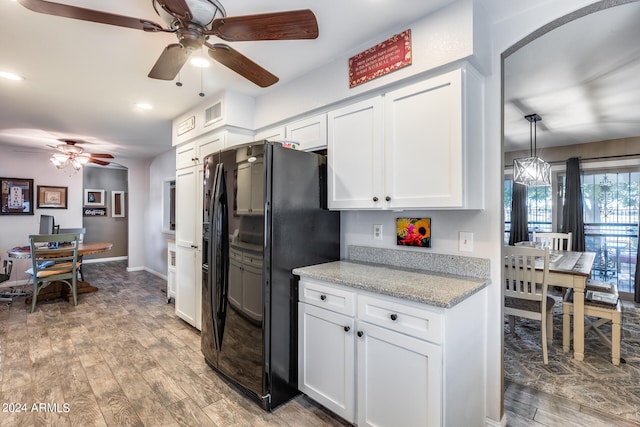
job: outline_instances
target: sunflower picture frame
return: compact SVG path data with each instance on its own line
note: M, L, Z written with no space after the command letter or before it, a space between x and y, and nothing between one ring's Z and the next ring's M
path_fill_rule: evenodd
M397 245L404 246L411 246L427 248L431 248L431 218L396 218L396 227Z

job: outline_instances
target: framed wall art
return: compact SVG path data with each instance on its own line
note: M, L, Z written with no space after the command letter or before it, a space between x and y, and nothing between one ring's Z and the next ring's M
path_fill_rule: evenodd
M84 189L84 206L106 206L105 194L105 190L91 189Z
M429 248L431 247L431 218L397 218L396 221L397 241L397 245L406 246L415 246Z
M67 209L67 199L68 201L67 191L68 187L46 186L37 186L37 208L62 209Z
M112 208L111 206L112 217L125 217L125 191L112 191L111 194Z
M1 191L0 196L0 214L5 215L34 215L33 204L33 179L7 178L0 178L0 187Z

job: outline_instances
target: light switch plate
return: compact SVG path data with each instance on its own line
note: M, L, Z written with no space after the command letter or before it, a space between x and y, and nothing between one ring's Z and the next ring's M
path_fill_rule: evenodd
M459 251L464 252L473 252L473 239L474 237L473 232L466 232L460 231L459 234Z

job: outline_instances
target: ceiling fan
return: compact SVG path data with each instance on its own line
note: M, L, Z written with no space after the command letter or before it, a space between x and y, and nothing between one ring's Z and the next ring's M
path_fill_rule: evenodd
M52 154L51 161L57 168L61 169L70 164L75 170L79 170L88 163L93 163L104 166L108 165L111 163L100 159L114 159L113 155L105 153L85 153L83 148L76 144L83 141L67 139L58 139L62 144L48 146L58 151Z
M226 17L226 12L219 0L151 0L157 13L166 23L166 27L145 19L131 17L42 0L17 0L21 5L34 12L136 29L151 32L171 32L177 35L178 43L167 45L148 75L152 79L173 80L186 62L193 51L206 45L209 56L260 87L268 87L279 81L277 77L225 43L210 44L207 40L212 35L229 42L240 41L285 40L314 39L318 37L318 28L315 16L310 9L230 17Z

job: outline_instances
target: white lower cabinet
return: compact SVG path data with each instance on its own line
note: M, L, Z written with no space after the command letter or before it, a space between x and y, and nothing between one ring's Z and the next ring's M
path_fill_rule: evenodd
M444 309L302 277L299 283L299 335L298 339L299 389L313 399L349 422L362 426L480 426L484 424L484 376L485 364L482 329L467 336L469 329L455 330L464 325L473 330L484 309L484 299L480 297L476 304L460 303L460 309Z

